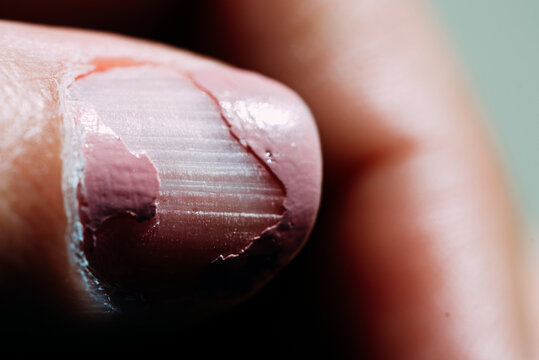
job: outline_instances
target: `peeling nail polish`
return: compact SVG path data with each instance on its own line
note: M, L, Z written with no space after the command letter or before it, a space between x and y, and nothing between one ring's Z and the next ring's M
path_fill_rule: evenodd
M229 301L247 296L264 284L299 251L312 227L319 203L321 180L321 158L317 132L309 111L293 92L272 81L251 73L225 68L185 72L163 66L134 63L127 66L109 66L77 78L67 90L64 103L69 132L66 143L68 158L64 165L72 195L70 221L75 251L80 261L87 284L100 283L89 287L96 299L105 299L111 308L121 308L131 301L153 305L186 301Z

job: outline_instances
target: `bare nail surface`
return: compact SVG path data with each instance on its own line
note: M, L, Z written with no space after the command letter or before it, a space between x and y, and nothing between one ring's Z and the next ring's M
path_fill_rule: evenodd
M65 161L76 178L77 208L71 212L71 229L88 284L98 298L105 298L111 307L121 306L127 298L150 303L183 299L241 297L258 288L296 254L312 227L318 206L321 176L320 151L314 123L304 105L293 97L288 106L277 99L289 96L286 91L259 97L260 90L243 87L248 94L239 92L230 84L230 96L244 104L257 105L233 120L227 112L222 91L204 78L204 74L189 74L165 67L138 64L93 72L76 80L69 88L65 101L66 121L71 122L71 161ZM216 72L213 77L228 80L233 74ZM239 76L263 85L267 80ZM273 91L276 85L270 82L269 89Z

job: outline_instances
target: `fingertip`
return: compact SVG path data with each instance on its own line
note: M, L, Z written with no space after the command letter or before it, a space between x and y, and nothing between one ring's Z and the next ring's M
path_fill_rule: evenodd
M20 126L31 128L35 118L53 131L55 148L51 151L38 141L31 144L46 156L43 168L55 169L50 191L32 194L34 200L44 199L52 193L63 218L53 235L56 245L42 244L51 253L60 254L66 266L61 267L49 260L43 262L44 268L59 268L50 281L68 286L70 291L51 291L53 296L64 297L94 312L121 309L124 305L139 308L152 304L176 304L185 300L192 304L217 302L234 303L256 291L290 261L303 244L314 222L319 200L321 177L320 148L315 127L308 109L291 92L260 76L244 74L208 60L160 45L99 33L2 23L6 37L0 46L13 47L18 54L32 54L24 64L21 88L12 104L26 110L25 104L50 104L51 108L39 109L18 119ZM211 68L215 78L237 81L236 87L213 88L202 79L195 83L194 77ZM36 255L40 247L29 247L20 240L13 245L17 252L25 248ZM27 69L34 69L47 85L33 81ZM228 105L249 111L226 112ZM8 57L3 66L14 66L14 59ZM32 206L20 210L31 217ZM40 234L33 233L34 240L40 241ZM37 90L29 95L24 88Z

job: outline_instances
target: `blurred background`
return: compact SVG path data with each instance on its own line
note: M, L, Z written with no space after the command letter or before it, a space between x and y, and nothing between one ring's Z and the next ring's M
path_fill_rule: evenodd
M496 139L525 213L525 219L530 232L536 233L539 228L539 165L537 161L539 151L539 0L430 0L454 45L476 91L477 96L490 122L490 126Z

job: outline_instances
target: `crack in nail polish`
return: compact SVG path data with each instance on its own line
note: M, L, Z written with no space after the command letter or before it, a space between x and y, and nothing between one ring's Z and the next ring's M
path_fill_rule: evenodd
M320 151L316 129L311 122L307 121L311 116L308 109L294 93L282 85L254 73L225 67L217 71L212 69L192 70L188 75L195 85L208 94L217 105L223 119L236 139L259 159L280 183L286 195L283 204L285 211L279 222L265 230L255 242L265 238L268 246L281 253L279 263L287 263L300 248L313 223L318 207L321 179ZM256 251L252 244L247 250Z
M298 252L312 227L318 206L321 174L319 141L310 114L303 104L287 90L272 83L239 71L189 71L169 66L141 63L127 59L97 59L92 62L94 69L75 78L66 96L67 120L77 124L68 139L78 161L66 161L67 166L77 165L77 169L65 169L79 175L69 183L77 188L75 226L82 226L82 265L113 305L122 308L128 298L152 303L182 299L239 298L251 293L265 283ZM256 96L245 96L230 79L236 76L250 86L262 81L262 88L255 88Z
M81 152L84 163L78 194L80 220L85 230L84 251L92 273L105 284L131 292L144 291L158 287L187 292L196 284L199 273L216 259L239 256L267 228L279 222L284 212L282 205L285 195L282 186L261 161L233 138L211 99L197 88L180 72L163 67L137 66L108 68L80 78L73 85L67 102L71 117L78 121L83 140ZM184 284L178 289L170 289L173 284Z
M200 82L196 79L195 73L186 73L187 77L192 81L193 85L199 89L209 97L214 103L223 121L229 129L231 136L248 152L254 156L260 163L271 175L281 188L285 199L287 195L285 186L269 166L274 160L271 155L271 151L267 150L264 154L266 161L257 154L251 147L248 140L245 138L237 135L222 104L214 93L213 93ZM252 238L252 241L248 243L245 247L234 253L221 254L212 261L212 263L216 263L236 258L246 253L253 244L253 243L257 241L266 233L273 230L280 222L286 213L286 208L282 208L284 209L278 222L269 226L258 235ZM249 118L256 121L247 109L246 113Z

